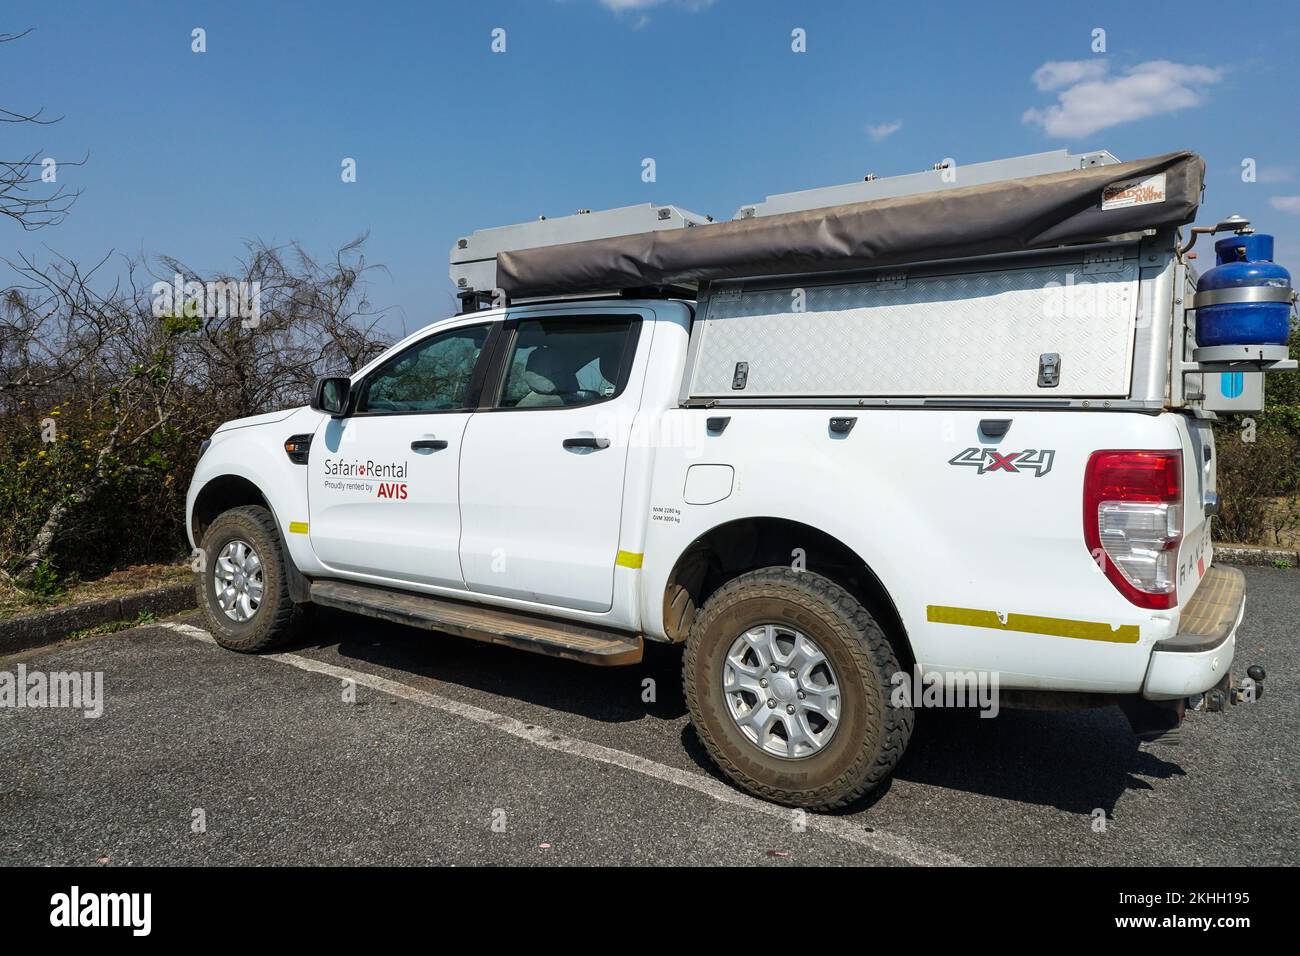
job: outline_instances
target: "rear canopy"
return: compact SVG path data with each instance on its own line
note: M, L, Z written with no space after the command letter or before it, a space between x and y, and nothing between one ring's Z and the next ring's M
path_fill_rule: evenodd
M1203 186L1205 161L1187 150L1140 160L946 190L700 226L504 252L497 255L497 286L514 298L666 286L692 286L711 280L757 276L832 273L878 266L1026 250L1102 240L1151 229L1181 225L1194 220Z

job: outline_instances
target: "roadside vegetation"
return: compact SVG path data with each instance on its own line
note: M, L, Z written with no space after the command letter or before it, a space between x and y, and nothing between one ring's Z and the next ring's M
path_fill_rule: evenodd
M6 261L12 278L0 301L0 590L48 597L117 568L177 560L185 553L184 498L201 443L222 421L306 402L316 375L351 371L378 353L386 344L363 292L366 264L359 239L322 264L297 247L249 243L237 273L205 276L172 259L108 261L87 269L67 259ZM256 317L185 298L160 311L155 283L172 284L176 275L204 284L236 282L260 290ZM121 278L100 279L110 269Z
M143 591L170 586L191 584L192 576L188 562L179 560L171 563L135 565L112 571L105 575L84 581L76 570L48 584L43 588L20 587L12 583L0 584L0 620L38 611L126 596Z
M1300 549L1300 372L1285 372L1266 375L1265 410L1261 415L1228 417L1214 429L1218 455L1217 476L1222 511L1215 523L1215 540L1293 549ZM1300 355L1300 333L1294 327L1289 341L1292 355Z
M74 631L68 634L68 640L78 640L90 637L114 633L122 630L154 624L157 619L153 613L146 611L140 611L135 618L114 621Z

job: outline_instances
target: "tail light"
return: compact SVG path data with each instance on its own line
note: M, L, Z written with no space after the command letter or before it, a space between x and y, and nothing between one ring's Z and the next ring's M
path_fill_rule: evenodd
M1109 580L1132 603L1143 608L1166 609L1176 606L1176 556L1182 528L1182 457L1180 451L1107 450L1094 452L1087 463L1084 482L1084 535L1087 546Z

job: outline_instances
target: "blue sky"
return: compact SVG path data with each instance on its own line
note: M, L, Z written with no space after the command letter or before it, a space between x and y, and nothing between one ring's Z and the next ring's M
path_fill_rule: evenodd
M371 297L393 331L417 328L455 309L446 263L453 240L475 228L644 201L671 202L721 219L770 193L918 170L949 156L960 164L1056 148L1107 148L1125 160L1187 147L1204 155L1210 169L1201 222L1237 211L1278 237L1280 262L1300 269L1300 143L1295 52L1300 46L1300 5L1254 4L1235 14L1221 3L1132 4L778 2L774 0L532 0L528 2L60 2L8 0L0 14L0 33L35 28L29 38L0 46L0 106L47 110L66 118L51 127L1 126L5 157L34 150L64 161L90 154L87 166L61 170L61 181L85 191L64 224L29 234L0 222L0 255L61 253L83 261L118 253L171 254L201 270L228 268L246 238L301 242L318 256L369 230L368 257L389 270L372 276ZM356 158L357 182L340 181L342 158ZM207 53L190 52L193 28L206 30ZM794 28L806 30L807 53L790 50ZM640 179L645 156L656 160L657 182ZM494 28L506 30L506 52L490 51ZM1255 159L1258 180L1243 183L1241 162ZM1105 29L1105 54L1092 51L1096 28Z

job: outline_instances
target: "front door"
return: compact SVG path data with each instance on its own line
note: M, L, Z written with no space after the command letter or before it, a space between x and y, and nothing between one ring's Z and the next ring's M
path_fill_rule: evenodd
M378 577L395 581L464 588L458 554L459 533L458 468L466 427L472 416L490 323L476 323L436 333L395 355L353 386L357 393L349 416L324 422L314 438L309 461L310 540L318 557L328 568L344 576Z
M467 427L461 459L461 562L467 586L475 591L581 610L606 611L612 606L613 576L619 538L628 442L639 403L645 362L635 362L643 319L631 311L608 314L566 314L506 322L506 361L492 392Z

